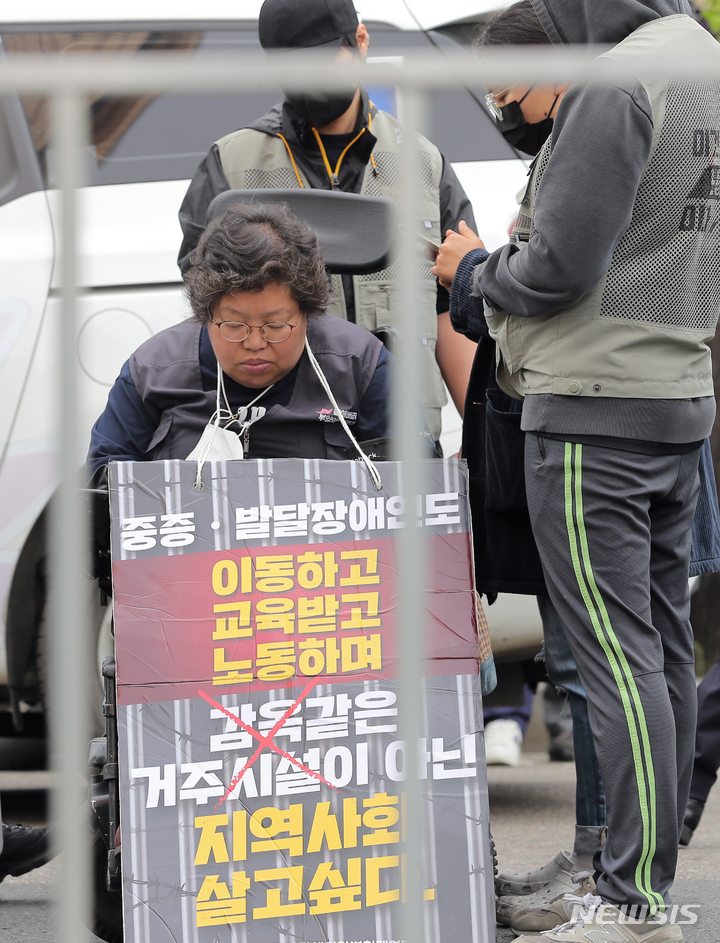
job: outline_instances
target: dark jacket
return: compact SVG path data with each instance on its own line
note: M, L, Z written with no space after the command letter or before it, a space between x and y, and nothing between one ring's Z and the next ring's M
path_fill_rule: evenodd
M205 227L205 213L214 196L229 189L216 143L198 167L181 206L179 216L183 239L177 263L183 273L188 266L189 257ZM286 140L298 165L314 189L330 189L330 181L316 140L305 120L286 102L278 104L251 125L251 129L274 137L281 133ZM450 228L456 229L460 220L464 220L473 228L474 220L472 207L450 164L444 158L440 189L441 233ZM340 170L339 189L344 192L359 192L365 168L377 140L370 130L366 130L345 156ZM362 105L356 128L367 127L369 115L377 111L362 90ZM448 310L447 290L438 285L438 313Z
M204 326L190 320L166 329L147 341L131 356L109 396L108 406L93 428L88 462L90 472L111 460L152 460L170 458L185 459L196 445L216 406L216 362ZM293 457L343 459L351 442L333 412L333 408L304 352L295 368L259 401L248 435L248 458ZM349 426L361 440L388 435L388 354L379 340L363 329L326 314L309 317L306 336ZM255 399L259 390L248 390L225 376L224 382L232 412Z

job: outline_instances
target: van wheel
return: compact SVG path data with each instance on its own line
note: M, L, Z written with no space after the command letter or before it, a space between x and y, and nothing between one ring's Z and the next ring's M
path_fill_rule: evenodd
M107 849L104 841L96 825L94 824L92 842L92 899L91 928L94 934L107 943L123 943L123 926L122 893L108 890L105 878L107 866Z

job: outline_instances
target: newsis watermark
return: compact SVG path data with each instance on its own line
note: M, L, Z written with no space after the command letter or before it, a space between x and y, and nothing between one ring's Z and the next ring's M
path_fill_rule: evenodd
M594 924L600 926L610 926L616 923L623 925L630 925L650 920L658 924L694 925L698 920L700 905L696 904L673 905L664 911L650 914L648 905L631 905L623 910L611 905L602 905L593 912L589 912L584 904L577 904L573 909L571 920L581 920L586 924Z

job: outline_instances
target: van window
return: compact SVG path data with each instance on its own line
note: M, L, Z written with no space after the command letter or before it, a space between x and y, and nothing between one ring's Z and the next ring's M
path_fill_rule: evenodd
M89 184L96 185L188 178L215 139L251 121L273 105L280 93L273 93L242 95L169 95L120 96L99 95L90 102L90 142L94 159L91 163ZM127 58L144 51L177 51L199 55L221 51L225 54L259 48L256 30L236 29L232 31L94 32L3 33L3 43L9 56L23 52L65 53L86 51L114 58ZM49 103L46 97L25 95L22 101L39 161L47 184L53 185L53 157L51 152Z
M214 141L232 131L251 124L283 97L279 88L275 91L248 90L246 94L170 94L135 96L99 95L90 102L91 156L88 184L97 185L190 178ZM2 41L9 57L24 52L56 54L86 52L124 59L145 51L180 52L200 57L257 52L260 48L255 24L233 24L231 28L156 30L107 30L27 32L4 31ZM510 158L514 156L482 109L466 90L452 90L432 95L429 135L450 161ZM53 186L53 160L51 148L49 102L44 96L24 95L22 102L46 185ZM368 24L375 56L387 50L422 49L438 54L431 40L421 32L405 32L380 24ZM441 36L445 44L453 41Z

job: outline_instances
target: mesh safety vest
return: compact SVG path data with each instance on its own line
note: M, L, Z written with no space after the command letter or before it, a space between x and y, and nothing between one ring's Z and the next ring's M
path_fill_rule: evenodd
M720 311L720 82L712 81L685 83L665 80L647 81L640 78L652 108L654 130L651 154L640 183L629 228L615 248L609 269L594 290L561 312L539 317L517 317L485 306L489 330L498 345L498 383L511 396L544 393L577 396L675 399L713 396L713 384L709 341L714 335ZM642 26L603 57L616 60L650 51L660 59L666 50L693 51L718 42L689 16L679 15L655 20ZM526 190L519 196L520 210L514 236L526 244L535 233L534 212L536 195L552 152L550 138L534 161Z
M299 188L298 176L306 189L310 184L299 166L294 167L285 144L279 137L246 128L230 134L217 142L224 173L231 189ZM422 343L423 401L428 427L435 440L440 436L440 411L446 400L444 384L435 357L437 334L437 286L428 263L420 266L421 305L418 314L418 329ZM365 167L360 194L399 200L402 130L395 118L381 110L373 114L372 133L378 138L373 153L377 175L370 162ZM398 273L396 264L379 272L353 277L356 323L371 331L394 326L393 301L398 290ZM422 217L418 222L418 231L437 244L441 243L440 183L442 172L442 158L437 148L422 136L417 136L421 169L418 183L418 196ZM333 294L328 310L341 318L348 318L340 277L333 275Z

